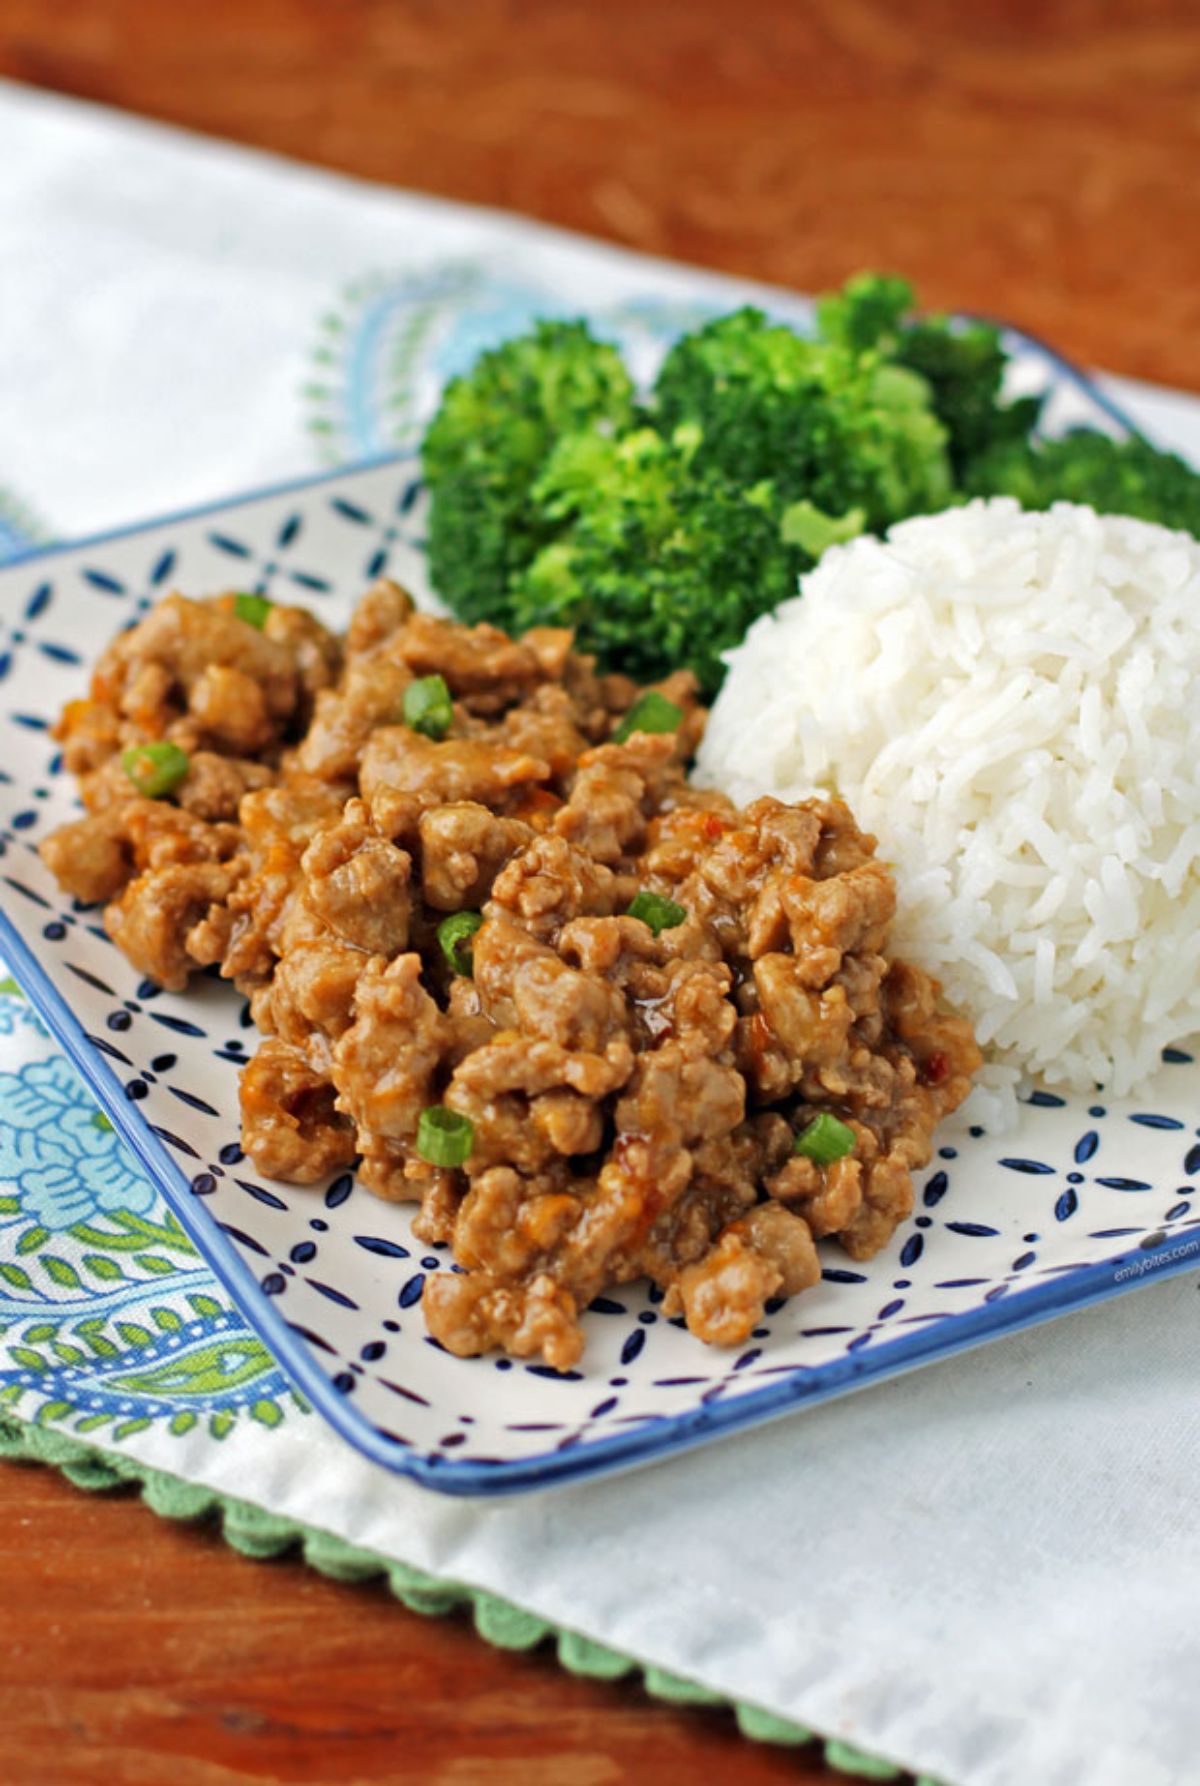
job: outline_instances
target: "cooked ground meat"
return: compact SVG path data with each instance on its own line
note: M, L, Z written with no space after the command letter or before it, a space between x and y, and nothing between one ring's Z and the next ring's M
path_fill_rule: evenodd
M964 1099L980 1057L967 1023L942 1008L934 982L886 953L896 894L890 873L840 802L758 800L743 812L685 780L705 720L687 672L659 686L681 716L673 731L648 734L621 724L641 692L623 676L598 677L561 629L537 629L521 639L419 613L405 592L386 580L366 593L341 643L303 611L170 597L104 654L88 700L69 706L58 730L90 811L42 846L59 883L82 901L105 901L108 930L141 972L179 989L195 968L214 963L247 994L264 1041L242 1074L243 1145L262 1173L307 1184L358 1158L360 1180L382 1198L421 1204L413 1225L427 1243L451 1242L460 1271L431 1278L423 1303L432 1336L460 1355L497 1347L568 1369L582 1353L581 1312L607 1287L649 1276L696 1336L719 1345L743 1344L772 1298L796 1294L820 1278L815 1239L833 1237L856 1260L878 1251L912 1210L912 1171L928 1161L936 1122ZM172 786L139 788L129 750L174 745ZM796 1139L820 1114L836 1120L837 1158L796 1151ZM418 1132L431 1108L453 1132L462 1158L448 1158ZM409 703L424 678L441 678L445 700L430 724Z

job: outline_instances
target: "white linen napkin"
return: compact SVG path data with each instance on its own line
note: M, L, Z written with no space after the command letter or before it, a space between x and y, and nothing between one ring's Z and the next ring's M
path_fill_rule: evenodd
M1196 1278L1188 1275L635 1474L491 1505L442 1500L367 1464L314 1418L237 1425L218 1445L201 1427L169 1440L154 1426L102 1444L409 1563L492 1592L618 1650L960 1786L1180 1786L1200 1778L1200 1552ZM741 300L752 288L629 255L510 218L369 187L0 84L0 479L61 535L85 533L313 469L312 348L319 318L345 282L468 258L592 305L625 304L648 292L682 303ZM1161 439L1200 451L1200 403L1111 382Z

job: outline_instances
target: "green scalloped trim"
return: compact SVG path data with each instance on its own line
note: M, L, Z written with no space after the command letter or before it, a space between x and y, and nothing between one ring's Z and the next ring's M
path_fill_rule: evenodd
M156 1469L124 1455L105 1451L50 1428L31 1425L0 1413L0 1460L41 1463L58 1469L75 1487L97 1493L137 1483L144 1503L160 1517L189 1522L212 1516L219 1523L225 1542L247 1557L268 1560L297 1545L309 1565L339 1582L358 1583L386 1575L391 1593L413 1612L439 1617L469 1605L478 1635L496 1647L520 1651L554 1638L559 1664L576 1675L612 1682L640 1671L646 1691L656 1699L678 1706L729 1706L743 1735L754 1740L792 1746L823 1742L818 1733L749 1704L740 1702L606 1647L481 1590L439 1579L395 1560L353 1546L331 1534ZM846 1775L877 1781L904 1780L903 1769L832 1738L823 1741L825 1763ZM936 1781L922 1775L915 1786L939 1786Z

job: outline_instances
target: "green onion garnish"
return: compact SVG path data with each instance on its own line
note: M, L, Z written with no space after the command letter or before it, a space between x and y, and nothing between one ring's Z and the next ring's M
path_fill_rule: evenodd
M483 919L480 913L464 910L447 917L438 924L436 934L444 955L451 968L456 974L470 976L472 972L472 961L469 940L482 925Z
M662 734L676 731L684 719L683 710L656 690L650 690L641 695L629 710L613 735L613 742L623 743L636 732L651 734Z
M236 617L261 631L264 627L273 605L266 597L258 593L238 592L234 596L233 610Z
M683 923L687 916L686 908L652 892L642 891L635 896L628 909L628 915L646 923L656 937L664 930L673 928Z
M113 1124L106 1114L100 1111L95 1111L92 1117L92 1125L101 1132L113 1132Z
M403 694L403 719L411 728L434 740L442 740L449 730L453 719L453 711L449 689L443 677L436 674L416 680L408 685Z
M831 1114L823 1112L807 1125L796 1139L794 1149L795 1153L805 1156L821 1166L827 1166L853 1152L856 1138L853 1130Z
M433 1106L424 1108L419 1117L416 1147L420 1157L432 1165L451 1168L462 1166L470 1156L473 1144L473 1125L468 1118L444 1106Z
M124 772L139 793L148 798L157 798L172 792L186 777L189 767L189 756L179 747L170 741L157 741L129 747L122 753L121 762Z

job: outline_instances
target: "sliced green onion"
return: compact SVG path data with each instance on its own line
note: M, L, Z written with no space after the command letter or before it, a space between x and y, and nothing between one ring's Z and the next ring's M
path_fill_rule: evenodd
M673 928L683 923L687 916L686 908L652 892L642 891L635 896L628 909L628 915L646 923L656 937L664 930Z
M129 747L122 753L121 762L123 770L138 792L148 798L157 798L172 792L186 777L190 764L187 753L170 741L156 741Z
M236 617L260 630L264 628L267 619L274 605L262 594L247 592L237 592L234 598L233 610Z
M663 734L677 731L684 717L683 710L656 690L650 690L641 695L628 711L613 735L613 742L623 743L636 732L651 734Z
M432 1106L424 1108L419 1117L417 1137L417 1151L421 1158L434 1166L451 1168L462 1166L470 1156L473 1145L473 1125L468 1118L444 1106Z
M822 1166L827 1166L853 1152L856 1139L854 1132L849 1126L830 1114L823 1112L807 1125L796 1139L794 1151Z
M95 1111L92 1117L92 1125L101 1132L113 1132L113 1124L106 1114L100 1111Z
M450 693L443 676L435 674L416 680L408 685L403 694L403 719L411 728L434 740L444 739L454 718Z
M480 913L464 910L447 917L438 924L436 934L444 955L451 968L456 974L470 976L472 972L472 960L469 940L482 925L483 919Z

